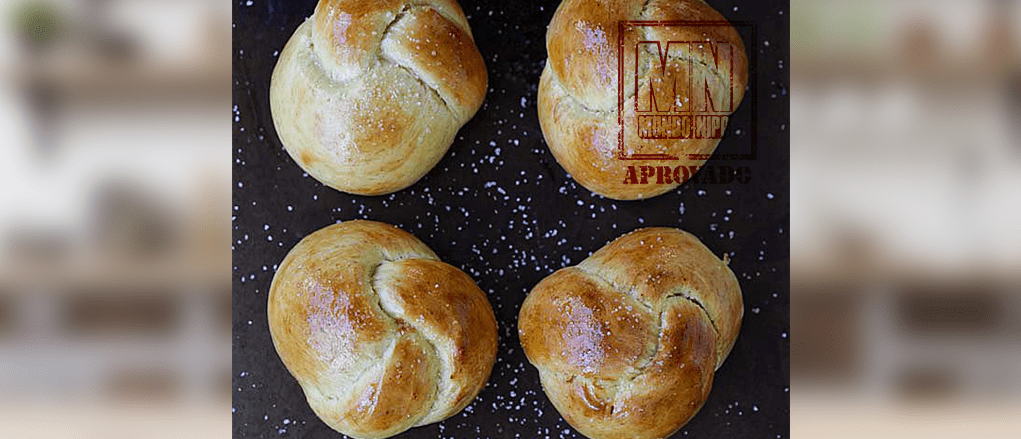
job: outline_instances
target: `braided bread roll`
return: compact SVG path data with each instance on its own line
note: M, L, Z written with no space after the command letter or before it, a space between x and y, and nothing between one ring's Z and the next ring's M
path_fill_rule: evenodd
M487 89L487 71L462 10L454 0L429 0L415 3L405 0L320 0L312 16L299 26L283 49L271 78L270 103L276 131L289 154L307 173L328 186L344 192L365 195L394 193L415 183L438 163L453 142L456 132L479 110Z
M737 279L728 267L690 233L670 228L646 228L627 234L604 246L578 265L559 270L538 283L524 301L519 316L519 337L528 359L538 370L544 390L562 417L583 435L595 439L638 439L667 437L681 428L699 410L709 394L715 370L720 367L735 343L743 313L742 297Z
M439 260L427 246L408 233L387 224L356 220L328 226L305 237L291 250L280 265L270 288L268 308L269 326L274 345L282 361L301 386L314 413L333 429L355 438L385 438L413 427L441 421L461 411L483 388L494 364L497 346L497 329L494 314L485 296L467 274Z
M581 185L594 192L613 199L628 200L649 198L671 191L685 181L693 172L679 173L668 181L640 184L629 178L629 168L665 166L687 170L700 168L719 143L719 138L645 139L638 137L635 106L635 84L641 84L639 92L644 98L649 94L650 72L671 69L675 77L705 79L705 85L716 97L733 90L731 111L737 107L743 97L747 81L747 61L743 41L732 26L670 26L637 28L637 40L689 42L707 40L733 44L732 75L721 74L711 51L696 44L684 44L668 52L669 59L665 66L657 65L658 55L648 54L644 59L649 61L636 66L633 52L624 53L626 62L618 60L619 21L657 21L726 22L725 18L701 0L564 0L555 12L546 34L548 58L540 79L538 95L538 111L541 129L552 153L561 166ZM618 157L621 123L625 125L623 144L631 154L669 154L678 160L623 160ZM678 108L690 109L698 101L703 83L690 89L676 86L674 99ZM618 84L624 87L623 101L620 105L622 122L618 122Z

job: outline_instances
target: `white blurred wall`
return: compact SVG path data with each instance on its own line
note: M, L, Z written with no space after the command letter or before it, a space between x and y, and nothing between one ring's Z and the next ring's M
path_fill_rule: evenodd
M792 435L796 437L1013 438L1021 428L1021 365L1021 174L1021 1L910 0L866 1L796 0L792 2L791 132L792 356L791 389Z
M229 129L230 4L197 0L12 0L0 3L0 206L0 373L0 424L11 437L208 437L229 435L230 315L229 270L230 133ZM34 47L25 37L24 20L41 7L57 20L59 31L54 39Z

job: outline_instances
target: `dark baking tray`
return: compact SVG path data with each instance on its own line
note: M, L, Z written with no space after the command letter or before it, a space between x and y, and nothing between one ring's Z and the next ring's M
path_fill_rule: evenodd
M709 2L740 29L752 61L751 87L709 165L748 167L752 177L746 182L715 183L702 176L663 196L639 202L619 202L597 196L574 183L552 157L543 140L536 113L536 88L546 55L543 35L557 2L462 2L477 44L487 63L490 89L482 109L461 130L448 154L429 174L409 189L381 197L352 196L327 188L306 175L285 153L273 129L268 102L268 85L277 54L298 24L314 10L315 0L235 0L233 24L233 306L233 437L341 438L316 418L273 349L266 322L266 294L277 264L297 241L312 231L341 220L363 218L392 223L418 236L444 260L469 273L487 294L499 321L499 356L487 386L467 409L442 423L416 428L400 435L405 438L580 438L561 418L541 390L536 370L526 361L517 338L516 316L524 296L539 280L565 265L572 265L617 236L643 226L678 226L700 237L716 254L728 253L743 290L746 315L735 348L716 376L711 393L702 410L674 437L753 438L785 438L789 436L789 258L788 11L786 2Z

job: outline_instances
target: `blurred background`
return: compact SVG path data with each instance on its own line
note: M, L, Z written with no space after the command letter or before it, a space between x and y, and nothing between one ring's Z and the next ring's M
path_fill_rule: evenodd
M1017 438L1021 429L1021 154L1021 0L791 0L791 59L792 433L794 437ZM230 132L225 121L229 98L230 3L195 0L5 0L0 3L0 309L0 421L6 437L170 438L227 436L229 430L230 318L229 271Z
M230 132L226 113L230 104L230 3L195 0L0 0L0 335L0 436L16 438L145 438L224 437L229 434L230 316L229 275Z
M1012 0L791 0L791 240L792 246L791 339L791 410L793 437L1021 438L1021 2Z

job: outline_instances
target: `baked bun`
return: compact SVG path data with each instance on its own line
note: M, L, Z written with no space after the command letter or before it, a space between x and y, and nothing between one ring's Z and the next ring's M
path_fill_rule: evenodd
M484 387L496 358L497 330L494 314L484 294L467 274L439 260L429 248L412 235L390 225L368 221L348 221L320 229L301 240L282 261L270 287L268 309L269 329L278 355L301 386L313 411L331 428L356 439L390 437L413 427L441 421L461 411Z
M528 359L538 370L544 391L563 418L583 435L595 439L630 439L663 438L675 433L699 410L709 394L714 374L731 350L738 334L743 313L741 292L736 278L728 267L691 234L672 228L646 228L627 234L604 246L578 265L559 270L539 282L524 301L519 316L519 337Z
M276 131L290 156L310 175L330 187L353 194L376 195L391 193L412 185L437 164L453 142L456 132L479 110L487 89L487 72L463 12L454 0L320 0L313 15L299 26L281 52L270 84L270 103Z
M641 167L668 166L672 169L699 169L721 140L716 138L658 139L639 137L635 103L635 84L639 84L639 94L645 107L652 78L651 72L664 72L653 45L643 45L643 61L636 61L635 42L643 41L682 42L671 49L660 47L669 54L666 66L675 78L693 79L692 92L686 87L677 87L674 99L677 111L709 111L704 95L706 87L717 100L712 109L728 114L737 108L743 96L747 81L747 60L743 43L736 30L716 11L700 0L564 0L555 12L546 34L547 61L541 76L538 94L538 115L545 139L557 161L581 186L607 197L620 200L644 199L671 191L690 177L691 172L680 172L665 181L639 182L628 173L630 167L640 172ZM625 49L619 49L620 21L656 21L714 22L718 25L639 26L624 28ZM693 43L707 39L730 50L719 51L717 59L706 46ZM640 154L661 154L677 159L634 160ZM623 82L624 92L618 96L618 82ZM723 124L718 133L725 132L726 120ZM618 53L623 53L625 60L618 60ZM724 106L721 96L729 98ZM626 127L620 140L621 126ZM618 106L622 120L618 123ZM671 102L658 102L663 107Z

